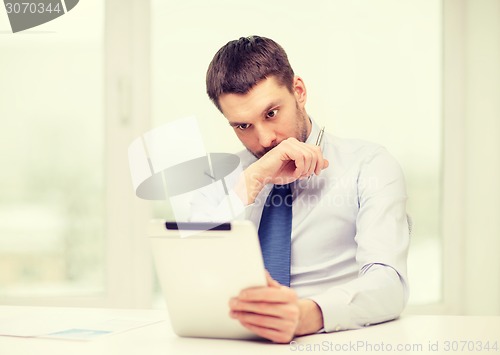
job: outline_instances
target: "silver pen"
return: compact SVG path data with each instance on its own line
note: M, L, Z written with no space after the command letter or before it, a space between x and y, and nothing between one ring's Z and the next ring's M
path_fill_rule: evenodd
M325 128L325 126L323 126L320 130L320 131L317 138L315 145L316 146L320 147L322 142ZM312 175L310 175L309 177L308 175L308 180L310 179Z
M315 145L318 146L320 146L322 141L325 128L325 126L323 126L320 131L317 138Z

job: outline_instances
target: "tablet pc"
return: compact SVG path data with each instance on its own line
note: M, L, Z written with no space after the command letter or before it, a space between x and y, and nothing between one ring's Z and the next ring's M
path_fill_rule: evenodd
M231 297L237 296L242 289L266 285L265 270L256 228L251 221L238 221L220 224L183 223L179 224L158 220L150 222L149 234L156 270L174 331L178 336L244 339L258 338L258 336L243 327L238 320L230 318L228 303ZM180 232L190 230L187 237Z

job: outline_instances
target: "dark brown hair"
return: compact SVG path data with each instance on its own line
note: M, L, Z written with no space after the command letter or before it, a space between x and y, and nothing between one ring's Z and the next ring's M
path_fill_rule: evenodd
M286 53L282 47L272 40L264 37L256 36L250 36L227 42L215 55L208 68L206 78L206 83L207 93L209 97L220 111L219 97L223 94L230 93L245 94L260 81L266 78L273 76L277 79L279 84L287 87L290 92L293 92L293 85L294 73L289 63Z

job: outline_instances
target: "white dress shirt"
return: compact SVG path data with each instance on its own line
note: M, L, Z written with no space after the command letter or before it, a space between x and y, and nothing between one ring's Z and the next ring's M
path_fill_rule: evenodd
M397 318L405 307L408 297L407 266L407 256L409 244L409 230L405 207L407 199L404 178L399 164L382 146L364 141L340 139L325 132L321 146L324 157L329 160L330 166L308 180L296 181L292 186L293 193L291 251L291 286L300 298L307 298L315 301L322 310L325 331L329 332L356 328ZM272 188L269 183L259 194L253 204L245 207L234 192L216 198L205 194L194 200L192 218L198 220L229 220L227 204L244 212L237 219L245 218L253 221L258 229L264 203ZM246 150L239 154L244 169L256 161L255 157ZM311 132L306 142L314 145L320 129L313 121Z

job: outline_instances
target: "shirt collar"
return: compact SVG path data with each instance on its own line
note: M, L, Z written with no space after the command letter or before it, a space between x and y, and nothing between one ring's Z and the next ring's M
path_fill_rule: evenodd
M309 119L311 123L311 131L308 137L305 142L305 143L313 145L315 145L320 131L320 128L316 123L310 116ZM321 144L321 149L323 145L323 141Z

